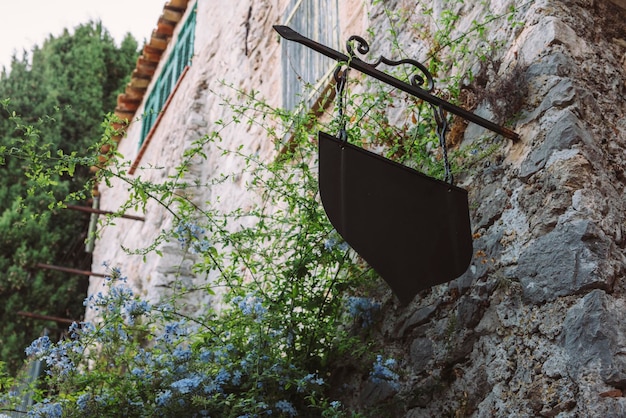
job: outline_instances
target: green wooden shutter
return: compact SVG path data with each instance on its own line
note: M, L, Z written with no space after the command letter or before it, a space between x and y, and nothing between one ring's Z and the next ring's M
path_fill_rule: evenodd
M191 65L191 61L193 56L196 19L196 8L194 8L182 26L172 50L148 97L145 101L140 140L139 145L140 147L154 125L159 114L162 110L186 66Z

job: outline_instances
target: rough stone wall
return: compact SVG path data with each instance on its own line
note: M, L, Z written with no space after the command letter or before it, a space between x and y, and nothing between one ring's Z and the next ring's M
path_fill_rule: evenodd
M371 26L376 37L372 46L387 54L389 18L383 9L407 11L397 40L407 54L423 60L431 47L436 20L448 9L460 16L454 31L460 35L489 12L496 16L515 6L520 27L498 18L485 27L489 42L501 44L487 62L468 62L479 77L462 91L462 105L496 122L508 124L522 136L518 143L500 139L498 150L458 177L458 184L469 190L475 257L468 271L461 278L421 293L409 306L400 306L384 285L377 297L384 303L380 322L373 330L380 348L400 362L401 388L372 383L362 371L369 365L347 362L335 378L339 395L345 402L368 411L380 408L391 416L421 417L442 416L626 416L626 306L624 277L626 126L625 111L626 35L624 10L607 0L536 1L500 0L477 2L395 0L378 2L340 1L342 40ZM136 176L146 180L165 179L191 142L215 129L214 122L229 116L218 95L234 96L232 90L220 84L221 79L243 89L258 89L272 105L280 105L280 47L270 25L280 23L285 1L256 0L224 4L199 0L195 60L169 108ZM94 271L101 271L104 260L121 267L135 288L155 301L178 279L198 284L210 278L195 276L189 269L191 261L175 242L162 247L163 257L126 254L121 247L142 248L149 245L160 230L172 227L172 217L157 204L149 203L145 223L121 219L101 229L94 257ZM273 146L258 129L241 125L225 130L223 146L250 150L271 159ZM226 206L245 208L244 174L236 180L192 197L200 203L219 197ZM218 173L237 171L236 162L209 148L209 160L192 165L189 173L205 182ZM126 195L125 185L115 181L112 188L102 188L102 209L115 210ZM487 133L483 129L458 123L453 127L459 146L469 145ZM130 162L135 157L140 126L136 122L120 145L120 150ZM186 299L195 310L209 300L199 291ZM90 291L99 291L102 281L92 277ZM423 13L432 8L432 17Z
M379 338L387 353L400 360L403 385L398 391L388 385L349 379L346 394L367 410L383 403L396 408L390 415L413 417L454 416L572 416L626 416L626 332L624 304L624 204L626 127L625 111L626 71L626 31L624 10L607 1L549 1L432 2L435 19L445 6L461 16L457 26L461 32L489 8L495 16L513 5L519 10L515 19L524 23L516 29L507 21L494 21L486 27L491 41L502 40L502 47L474 73L482 75L462 93L466 107L500 123L507 123L522 136L520 142L503 141L500 149L472 171L458 176L459 184L469 190L475 256L471 266L461 278L419 294L409 306L403 308L387 295ZM424 52L421 38L407 28L414 27L435 30L412 2L384 2L383 8L414 10L398 43L413 46L417 57ZM468 145L486 131L471 125L464 132L460 146ZM379 34L385 34L384 13L378 21L371 22Z

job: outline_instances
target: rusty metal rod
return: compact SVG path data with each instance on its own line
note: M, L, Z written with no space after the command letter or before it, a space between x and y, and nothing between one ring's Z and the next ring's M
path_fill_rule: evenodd
M419 98L442 108L467 120L472 122L512 140L519 140L519 135L515 132L481 117L431 94L425 90L407 83L378 70L372 65L365 62L356 57L351 57L324 45L316 42L300 34L287 26L281 25L276 25L272 27L278 32L280 36L287 40L297 42L339 62L345 63L348 66Z
M110 277L107 274L99 273L83 270L52 265L42 263L34 264L36 268L52 270L73 274L89 276L104 277Z
M71 324L79 321L75 321L71 319L66 318L62 318L54 316L45 315L22 311L18 311L17 314L21 316L37 319L44 320L55 321L53 322Z
M85 206L67 204L66 206L68 209L90 213L101 214L106 215L110 214L113 215L117 214L114 212L101 210ZM141 221L145 221L146 218L132 215L121 214L120 217L128 219Z

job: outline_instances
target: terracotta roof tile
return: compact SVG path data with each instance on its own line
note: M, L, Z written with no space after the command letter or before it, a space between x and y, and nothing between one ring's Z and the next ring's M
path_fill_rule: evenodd
M137 60L135 68L132 72L130 81L122 94L118 95L117 102L114 114L125 123L113 123L114 128L119 130L119 134L112 138L116 142L120 141L127 126L133 118L143 99L165 50L168 45L177 24L182 18L190 0L170 0L164 6L163 11L147 44L143 46L142 54ZM107 147L99 157L100 167L107 164L107 158L104 154L109 151ZM90 171L95 172L100 168L93 166Z
M156 24L156 28L152 33L151 37L147 45L144 45L142 54L137 60L136 66L132 73L130 82L128 83L125 93L118 96L118 108L130 109L127 103L141 101L161 59L163 52L167 47L177 23L181 20L190 0L170 0L165 4L162 14ZM134 115L134 111L128 118L129 122ZM127 110L123 113L128 116L128 110Z

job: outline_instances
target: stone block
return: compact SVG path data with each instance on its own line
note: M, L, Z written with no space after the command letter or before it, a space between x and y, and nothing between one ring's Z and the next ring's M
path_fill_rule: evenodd
M596 289L592 291L569 309L565 318L562 345L569 357L568 370L571 378L579 379L581 375L597 372L605 383L614 387L626 388L626 362L622 353L626 348L626 340L623 334L619 332L626 318L623 311L616 310L612 302L611 297L601 290Z
M425 368L431 360L433 356L434 351L432 341L428 338L424 337L415 339L411 344L410 351L410 355L411 361L413 368L417 371L421 371L425 369Z
M524 29L516 41L516 45L520 45L516 55L521 65L528 65L546 53L550 45L561 44L565 45L567 52L575 57L581 57L586 53L590 52L590 48L584 40L577 36L573 29L562 21L555 17L548 17L541 20L536 24L528 27ZM515 53L516 49L512 48L510 53Z
M595 288L609 289L614 277L606 277L607 273L603 267L605 261L609 256L609 245L608 240L594 224L587 220L578 220L570 223L558 225L554 230L530 243L520 256L516 273L521 283L524 298L533 303L541 303L555 299L560 296L571 295L586 289Z
M435 305L431 305L420 307L413 312L410 316L407 316L405 320L401 322L394 332L394 336L397 338L401 338L405 336L405 334L415 328L428 322L432 315L436 311L438 304L433 304Z
M546 134L544 141L538 146L532 150L521 165L519 175L522 179L527 179L534 174L545 167L551 155L556 151L568 149L577 144L582 143L588 144L592 142L590 133L581 127L581 122L571 111L565 110ZM559 88L555 87L553 101L562 103L572 92L571 87L569 83L565 83Z

